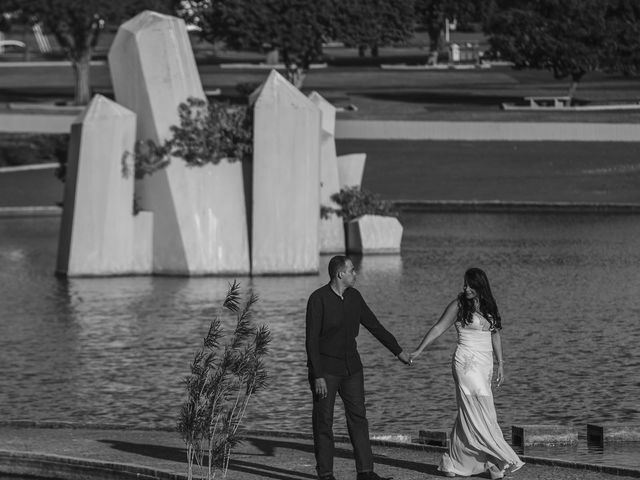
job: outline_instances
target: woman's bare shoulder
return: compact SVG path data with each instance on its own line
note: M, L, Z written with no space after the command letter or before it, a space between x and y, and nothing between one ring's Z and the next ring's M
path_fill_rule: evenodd
M451 301L448 305L446 309L449 310L457 312L458 311L460 307L460 303L457 297Z

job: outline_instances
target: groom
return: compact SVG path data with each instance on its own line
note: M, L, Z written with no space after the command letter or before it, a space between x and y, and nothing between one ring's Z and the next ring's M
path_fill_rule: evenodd
M318 477L323 480L334 480L333 471L334 442L333 437L333 417L336 394L339 393L344 405L350 439L353 446L358 480L378 480L382 479L373 471L373 456L371 448L365 407L363 367L356 346L360 323L368 330L403 363L410 364L409 356L404 353L393 335L385 329L365 302L359 291L353 288L356 278L355 266L348 257L339 255L332 258L329 263L329 283L313 292L308 300L306 316L306 345L310 385L313 395L313 409L312 416L315 458Z

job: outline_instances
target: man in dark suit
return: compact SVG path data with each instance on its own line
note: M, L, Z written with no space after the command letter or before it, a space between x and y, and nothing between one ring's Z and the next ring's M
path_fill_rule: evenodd
M365 404L363 366L357 350L356 339L361 324L403 363L410 364L409 356L404 353L393 335L385 329L365 302L359 291L354 288L356 273L352 262L347 256L334 256L329 263L329 283L313 292L308 300L306 316L306 345L310 384L313 395L313 411L312 415L314 447L318 477L323 480L335 480L333 473L334 442L333 437L333 417L336 394L340 394L344 405L350 439L353 446L358 480L377 480L382 479L373 471L373 456L371 448Z

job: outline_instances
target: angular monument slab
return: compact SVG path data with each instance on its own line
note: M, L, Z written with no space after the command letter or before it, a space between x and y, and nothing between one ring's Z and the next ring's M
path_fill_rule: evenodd
M147 211L140 211L134 217L134 250L132 268L134 273L139 274L149 274L153 273L153 227L154 213Z
M133 215L134 183L133 159L130 154L134 149L136 122L136 114L98 94L75 120L72 126L64 196L64 207L61 225L56 271L69 276L114 275L151 273L151 241L150 230L143 225L153 223L150 214L139 217Z
M356 187L360 190L366 161L366 153L353 153L355 154L350 154L338 156L338 169L339 173L340 189Z
M153 231L153 272L159 274L196 275L250 273L249 244L241 163L224 160L217 165L202 167L190 167L179 158L173 158L169 166L146 177L136 185L140 208L154 212ZM146 11L121 25L109 52L109 62L116 100L138 114L138 140L150 139L160 145L170 136L170 126L179 124L178 106L190 97L205 98L185 24L183 19Z
M419 434L418 443L429 445L445 447L449 447L450 437L450 430L440 429L442 430L419 430Z
M368 254L391 254L400 253L401 243L403 228L399 221L396 217L381 216L375 215L364 215L345 223L346 232L347 252L351 253Z
M574 444L578 442L578 433L575 427L571 426L557 425L512 425L512 441L513 445L522 447L535 445Z
M640 442L640 424L626 423L628 424L610 423L606 423L604 424L587 424L587 441L589 444L601 446L608 442Z
M312 91L309 95L309 99L321 110L321 130L335 139L335 126L336 108L320 94L316 91Z
M252 273L257 275L270 274L304 274L317 273L319 264L320 185L320 130L321 114L316 105L274 70L258 90L251 95L254 106L254 135L252 221Z
M320 202L322 206L339 209L339 205L331 199L332 195L339 193L340 187L335 140L335 124L336 108L315 91L309 95L309 99L321 110L320 163ZM345 253L344 227L342 219L332 212L327 218L322 218L320 222L320 253L324 254L339 253Z

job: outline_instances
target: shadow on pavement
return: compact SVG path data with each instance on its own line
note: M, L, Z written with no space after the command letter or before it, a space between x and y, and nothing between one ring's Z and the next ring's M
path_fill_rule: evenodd
M185 449L176 447L128 442L104 439L99 441L109 445L113 449L157 459L187 464ZM242 472L266 478L272 478L281 480L302 479L313 479L316 475L273 466L258 462L251 462L231 458L229 469L233 471ZM251 445L258 453L241 452L242 456L271 457L276 457L278 449L292 450L309 454L310 462L313 462L313 444L277 439L270 439L251 437L243 440L244 444ZM416 461L397 459L381 455L374 455L375 464L393 467L425 474L438 475L437 466ZM336 447L335 452L335 458L353 459L352 449Z
M117 440L103 439L97 441L109 445L112 449L124 452L131 453L148 457L158 459L182 463L186 463L186 449L180 448L157 445L127 442Z
M98 441L100 442L109 445L112 449L133 454L140 455L154 459L175 462L185 464L185 472L186 470L186 450L182 448L164 446L140 443L126 442L117 440L103 439ZM260 463L238 460L232 458L230 462L229 469L231 471L250 474L263 478L269 478L279 480L303 480L316 478L316 476L305 472L296 471L284 468L280 468ZM258 456L266 456L273 457L275 453L275 446L269 446L269 442L258 440L259 448L263 454L252 454ZM206 464L208 458L204 457L203 462ZM242 453L243 456L252 455L247 453ZM293 443L291 444L297 447L297 444ZM247 443L254 443L252 440Z
M313 444L302 443L284 440L272 439L250 438L245 440L257 448L266 455L270 456L274 456L276 448L280 448L307 452L313 456ZM428 474L437 474L438 472L435 465L415 461L396 459L381 455L374 455L374 462L378 465L384 465L418 472ZM352 449L335 447L335 458L353 459Z

